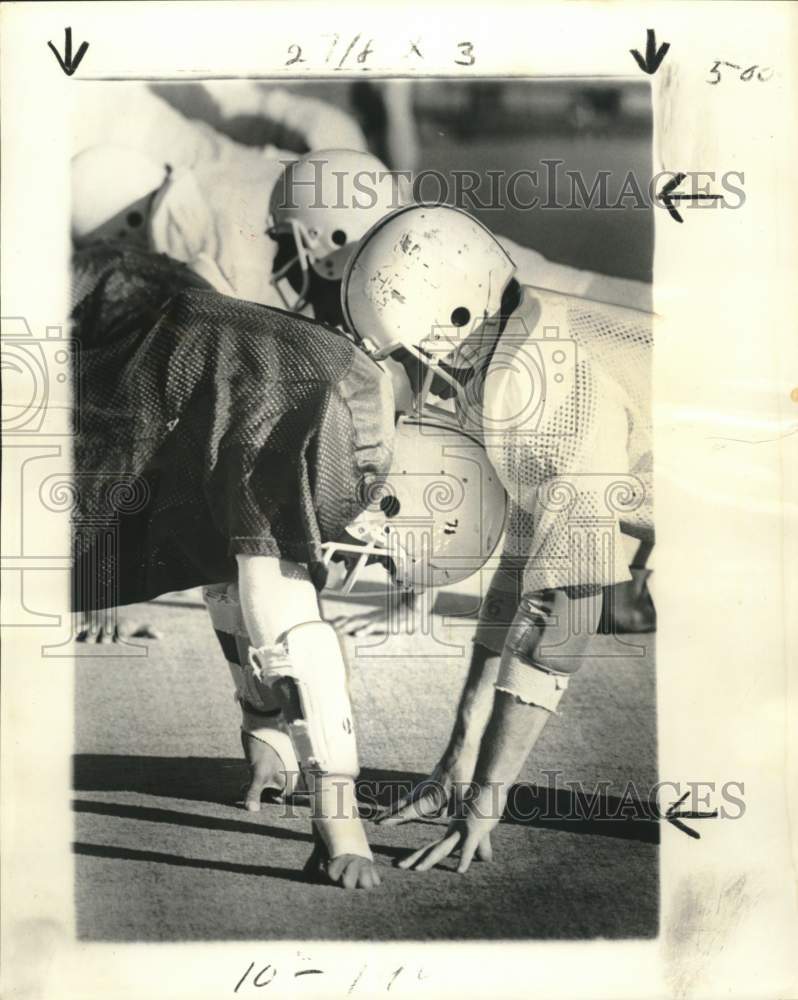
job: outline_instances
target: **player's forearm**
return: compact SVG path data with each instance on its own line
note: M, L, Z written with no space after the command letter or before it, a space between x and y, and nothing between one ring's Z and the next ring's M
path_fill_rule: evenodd
M448 750L449 754L457 754L466 746L476 747L482 737L493 707L496 683L501 657L476 643L473 650L468 676L461 694Z
M305 567L269 556L241 555L237 557L238 569L238 580L242 613L252 645L256 648L274 644L280 636L294 626L319 619L319 612L317 594Z
M652 310L652 285L646 282L593 273L583 294L587 298L597 301L647 311Z
M507 692L497 690L490 718L483 736L474 777L477 783L484 786L497 786L505 791L517 778L523 765L536 742L551 713L547 710L536 705L526 704Z
M574 267L549 260L537 251L520 245L504 237L500 240L516 265L516 277L520 284L549 289L564 294L588 298L595 301L647 311L651 309L652 287L650 283L629 279L620 278Z

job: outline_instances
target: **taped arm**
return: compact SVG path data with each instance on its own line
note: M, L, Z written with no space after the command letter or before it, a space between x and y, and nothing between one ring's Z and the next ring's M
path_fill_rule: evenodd
M250 638L249 666L261 684L273 690L281 704L295 752L303 771L322 775L329 774L354 778L359 771L351 705L348 693L346 666L336 631L320 618L317 593L304 566L276 558L257 556L238 556L241 614Z
M241 554L237 556L241 609L252 646L258 648L272 644L283 634L295 626L312 621L321 621L317 593L306 568L296 563L270 556Z
M373 860L357 807L354 780L360 770L343 654L335 631L320 618L317 593L306 567L273 557L238 555L240 606L250 639L250 665L261 684L273 690L279 702L291 742L313 797L313 820L331 859L348 856L369 861Z

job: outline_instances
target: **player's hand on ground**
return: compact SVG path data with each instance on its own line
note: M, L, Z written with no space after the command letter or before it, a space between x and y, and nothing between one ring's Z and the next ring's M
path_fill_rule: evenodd
M253 812L260 811L263 796L265 793L272 802L283 797L286 790L285 771L282 759L270 745L242 730L241 738L250 773L248 783L242 788L240 804L248 811Z
M440 816L450 807L456 816L461 810L463 797L471 786L478 748L473 750L463 749L457 752L447 752L428 777L419 782L414 788L395 803L390 804L376 816L375 821L383 826L393 826L416 820Z
M427 871L452 854L459 854L458 873L465 874L474 859L487 862L492 860L493 854L490 836L500 817L503 803L497 803L488 790L479 788L462 809L462 815L451 821L445 834L411 853L398 862L398 866L404 870Z
M143 638L156 640L162 637L160 633L147 623L133 623L122 621L113 624L93 622L89 619L80 619L75 627L76 642L94 644L110 644L123 642L129 638Z
M332 883L347 889L366 888L375 888L381 884L375 861L355 855L344 855L331 860L327 865L327 876Z
M314 846L313 851L304 868L304 874L313 882L339 886L346 889L375 888L380 885L381 881L376 864L372 859L352 854L343 854L331 860L324 844L314 835Z

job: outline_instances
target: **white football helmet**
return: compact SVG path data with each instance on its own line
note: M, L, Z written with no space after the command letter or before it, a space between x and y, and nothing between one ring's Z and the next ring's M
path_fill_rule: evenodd
M164 183L170 171L166 164L160 164L135 150L111 145L98 145L86 149L74 156L71 162L71 235L76 246L81 246L99 239L124 239L146 245L148 240L148 216L153 197Z
M371 345L377 358L384 357L403 347L426 361L440 360L468 335L499 315L503 294L515 272L515 263L488 229L464 211L451 206L418 204L401 208L380 219L363 238L348 261L341 288L343 314L350 330Z
M417 592L459 582L479 571L495 551L503 532L506 509L506 493L483 448L475 439L450 426L400 417L395 433L391 472L370 484L363 499L366 505L362 514L347 528L347 540L324 545L324 559L327 564L336 553L346 553L355 563L344 581L343 592L348 594L365 564L374 556L388 561L396 586Z
M306 154L288 165L273 189L270 201L268 234L275 240L288 235L292 243L291 258L274 271L271 280L289 311L300 311L308 302L311 283L311 271L323 279L340 282L345 266L359 239L385 214L410 201L409 183L399 175L391 173L379 159L368 153L342 149L325 149ZM299 268L299 288L294 286L297 264Z

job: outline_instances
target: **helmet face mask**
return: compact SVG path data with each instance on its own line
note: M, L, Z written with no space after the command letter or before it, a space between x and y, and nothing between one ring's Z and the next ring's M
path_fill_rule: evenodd
M305 242L302 228L296 220L288 220L282 224L269 226L266 234L282 246L289 245L294 252L287 261L278 265L271 275L271 282L287 309L299 312L307 305L310 286L308 249Z
M289 163L274 188L270 202L268 235L283 246L291 247L279 256L288 258L273 272L271 280L287 309L298 312L313 300L315 288L320 287L315 278L332 283L340 283L347 263L359 240L378 219L409 200L396 175L391 174L377 158L367 153L335 149L316 151Z

